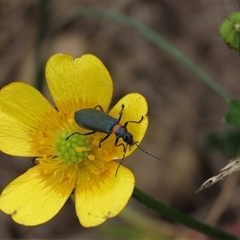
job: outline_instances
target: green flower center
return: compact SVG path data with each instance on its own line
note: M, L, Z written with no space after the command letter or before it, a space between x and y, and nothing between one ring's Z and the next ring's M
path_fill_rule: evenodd
M92 155L89 155L90 147L89 140L87 139L89 138L84 135L75 134L69 137L73 132L74 131L69 130L62 132L58 137L56 141L56 148L57 156L63 161L70 164L76 164L81 162L89 158Z

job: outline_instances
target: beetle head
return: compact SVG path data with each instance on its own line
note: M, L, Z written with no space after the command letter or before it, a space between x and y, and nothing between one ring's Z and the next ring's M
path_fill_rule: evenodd
M125 141L128 145L132 146L134 144L133 135L131 133L127 132L123 135L123 138L122 136L124 143Z

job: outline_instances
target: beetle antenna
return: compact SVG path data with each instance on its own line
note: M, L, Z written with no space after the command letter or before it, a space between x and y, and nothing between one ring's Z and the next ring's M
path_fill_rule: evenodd
M134 143L141 151L150 156L160 161L161 161L161 159L153 155L146 151L137 144L137 142L134 142Z

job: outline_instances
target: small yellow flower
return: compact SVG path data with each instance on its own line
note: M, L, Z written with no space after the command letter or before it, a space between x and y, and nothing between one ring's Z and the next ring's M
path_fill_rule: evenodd
M113 89L111 78L107 70L100 60L92 55L85 55L75 59L69 54L55 54L49 60L46 67L46 78L56 109L36 89L27 84L18 82L12 83L4 87L0 92L0 141L1 151L11 155L30 157L37 157L34 161L38 163L8 185L3 191L0 197L0 209L7 214L11 215L14 221L24 225L31 226L43 223L54 217L59 211L72 193L74 193L76 212L80 222L85 228L99 225L108 219L117 215L126 205L133 191L135 179L131 171L123 166L120 167L116 177L115 175L118 164L114 159L122 159L124 149L113 145L116 138L113 134L98 147L100 139L106 135L98 133L90 135L80 135L76 134L67 139L70 134L74 132L84 133L89 131L78 126L74 120L74 113L78 110L85 108L93 108L98 105L102 106L105 112L107 112L111 101ZM128 130L134 135L134 140L140 143L146 131L148 125L147 110L147 104L145 98L136 92L125 96L115 105L108 114L118 119L122 104L125 104L121 123L131 120L138 121L144 116L140 124L128 124ZM135 145L127 149L126 157L136 149Z

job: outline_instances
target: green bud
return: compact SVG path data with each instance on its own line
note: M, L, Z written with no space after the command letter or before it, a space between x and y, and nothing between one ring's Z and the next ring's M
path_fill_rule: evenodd
M228 18L223 21L220 27L220 35L221 37L231 50L240 51L240 12L236 12L236 13L231 14Z

